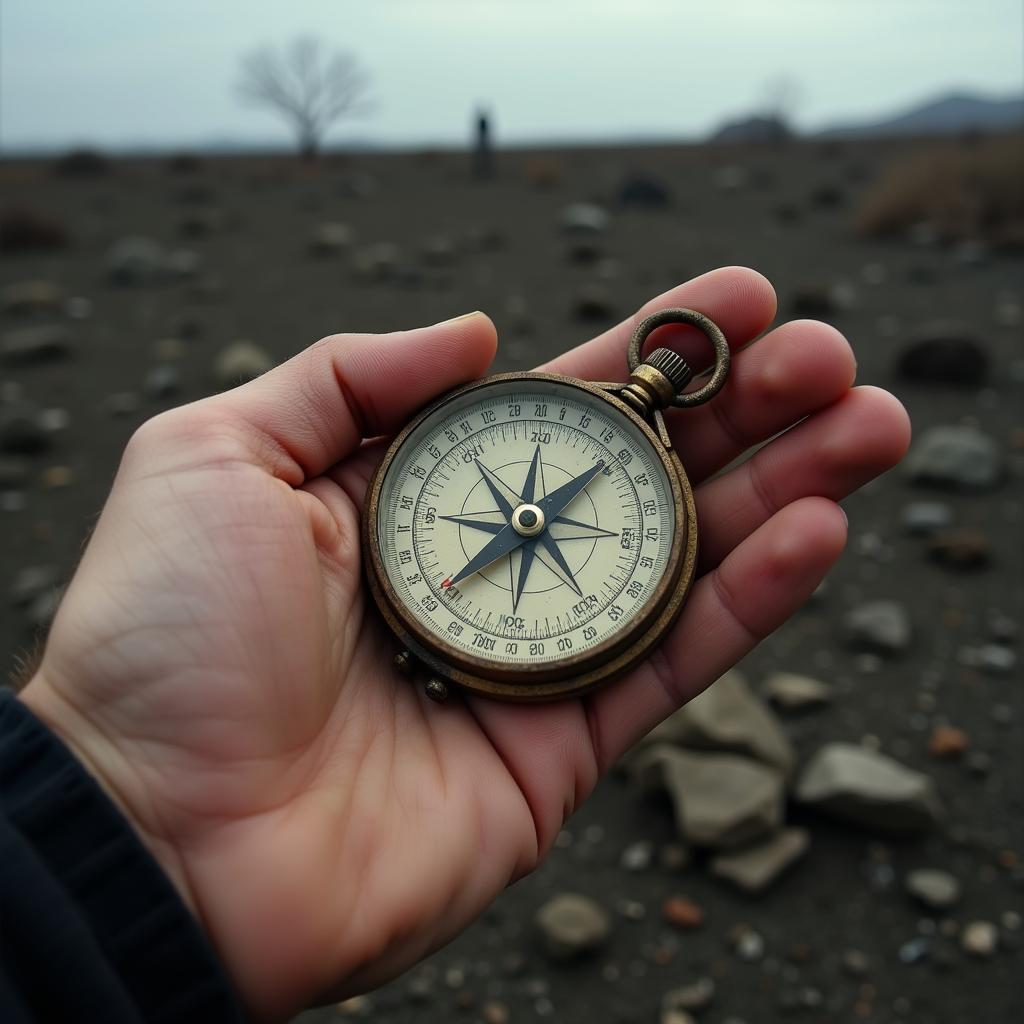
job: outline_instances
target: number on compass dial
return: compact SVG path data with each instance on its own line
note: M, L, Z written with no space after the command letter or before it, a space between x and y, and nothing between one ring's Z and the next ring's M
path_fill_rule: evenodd
M383 566L396 596L422 628L468 655L510 665L552 661L581 654L611 640L643 607L666 570L675 527L672 494L663 464L645 435L612 405L581 389L554 381L516 380L477 390L440 407L409 436L386 473L380 495L377 524Z

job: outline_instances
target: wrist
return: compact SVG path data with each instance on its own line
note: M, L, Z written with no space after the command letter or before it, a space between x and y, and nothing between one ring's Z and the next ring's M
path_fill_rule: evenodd
M141 808L139 798L132 792L138 780L127 755L117 742L84 711L52 684L40 668L17 696L47 728L65 745L116 807L173 885L179 896L193 916L202 923L183 860L173 843L160 835L153 826L154 814Z

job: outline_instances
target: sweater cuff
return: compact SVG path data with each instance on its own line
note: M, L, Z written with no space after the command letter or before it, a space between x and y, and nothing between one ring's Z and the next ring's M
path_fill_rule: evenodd
M244 1019L237 999L205 935L164 872L116 806L66 746L12 692L0 687L0 811L17 831L84 920L144 1022L240 1022Z

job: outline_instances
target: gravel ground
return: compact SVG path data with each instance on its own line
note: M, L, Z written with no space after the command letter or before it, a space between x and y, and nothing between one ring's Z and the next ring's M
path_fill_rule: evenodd
M526 368L594 334L669 286L719 264L745 263L769 275L780 293L780 316L823 314L852 340L862 382L893 388L909 408L918 439L935 425L976 426L992 439L1004 469L997 483L979 493L920 487L900 468L849 500L850 545L818 597L740 666L755 691L772 671L796 671L831 684L834 696L826 708L781 718L802 765L825 742L842 741L878 750L932 777L945 809L941 821L926 834L901 840L791 805L786 821L809 830L808 854L755 899L712 876L699 850L682 869L664 866L661 851L678 840L666 795L645 793L625 772L614 773L570 822L545 866L504 894L479 923L417 970L359 1001L311 1012L303 1022L362 1017L384 1024L449 1021L686 1022L662 1013L665 993L708 977L715 985L709 1005L687 1011L709 1024L783 1020L995 1024L1020 1018L1023 695L1019 665L978 665L977 648L996 643L995 661L1013 659L1022 625L1022 479L1024 475L1024 353L1021 346L1022 261L969 246L939 247L922 230L915 239L883 243L856 239L848 226L862 194L909 143L838 147L609 149L503 155L495 182L471 183L465 156L433 153L368 157L305 168L286 160L208 160L190 174L172 174L162 161L125 162L97 179L68 180L35 163L0 165L1 207L27 206L65 225L73 245L53 253L0 254L0 286L45 279L81 302L37 322L66 324L75 338L71 358L0 365L0 409L20 397L61 412L43 418L53 444L44 454L22 458L0 486L0 574L10 590L26 567L50 568L57 580L69 575L102 502L125 440L142 418L216 389L216 353L235 340L248 338L279 360L326 333L428 324L476 307L493 315L503 339L496 369ZM988 378L969 388L896 379L894 363L916 330L936 317L965 324L969 343L992 361ZM550 897L568 890L592 897L610 914L611 931L601 948L570 961L552 961L543 951L533 916ZM115 288L104 264L112 244L129 235L198 253L202 267L190 281ZM909 614L912 636L898 655L867 655L847 645L842 622L850 610L873 599L899 602ZM959 572L929 556L929 542L902 526L906 505L923 500L940 502L988 564ZM567 203L603 202L612 214L597 263L571 262L558 220ZM0 605L0 649L11 676L36 643L34 622L47 618L48 594L16 608L13 591ZM960 881L961 898L949 909L929 911L905 892L906 874L921 867L941 868ZM665 183L673 201L664 209L623 208L613 202L619 182L634 173ZM316 260L306 250L318 225L349 224L356 241L348 254ZM352 266L381 259L376 243L396 244L403 269L396 280L361 280ZM702 908L702 923L685 930L665 922L663 904L682 894ZM963 730L968 749L957 757L928 753L937 725ZM975 920L995 926L996 949L973 956L963 946L979 940ZM652 844L652 864L627 871L622 852L637 843ZM596 289L592 323L574 312L581 288ZM4 334L33 321L1 311ZM184 234L197 218L211 230L199 238Z

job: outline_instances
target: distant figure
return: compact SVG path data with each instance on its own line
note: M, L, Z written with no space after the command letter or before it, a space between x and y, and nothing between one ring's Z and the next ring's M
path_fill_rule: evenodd
M489 114L486 110L479 109L476 116L473 161L473 175L476 180L488 180L494 176L494 163Z

